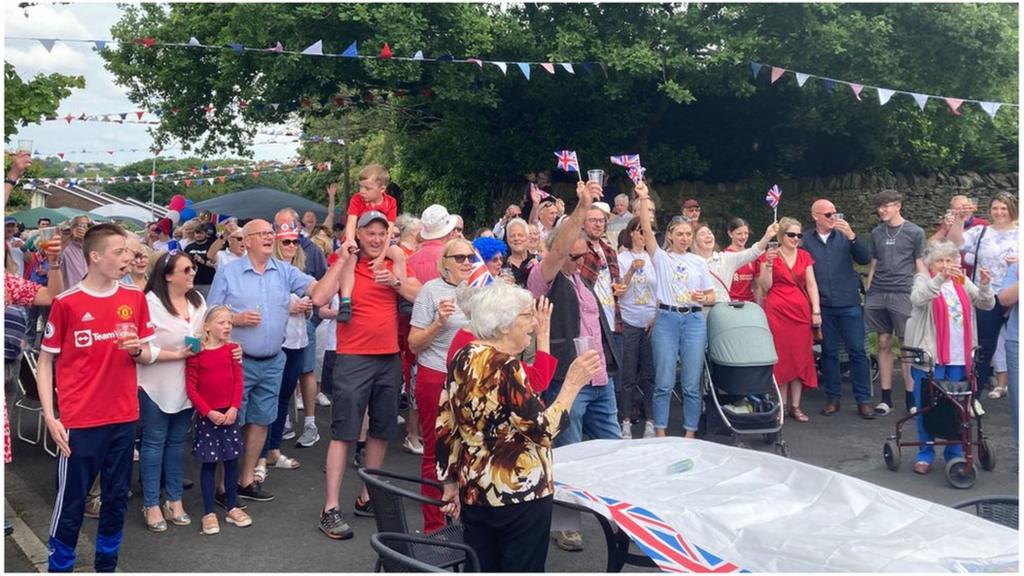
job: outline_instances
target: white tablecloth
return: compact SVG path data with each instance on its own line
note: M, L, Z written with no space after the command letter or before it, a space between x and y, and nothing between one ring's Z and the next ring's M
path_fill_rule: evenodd
M914 572L987 571L1018 572L1018 532L967 513L907 495L819 467L757 451L678 437L642 440L595 440L555 449L556 499L583 504L609 515L604 505L573 494L571 487L647 509L676 530L685 541L744 569L756 572L854 571L859 572ZM691 470L671 475L669 465L685 458L693 459Z

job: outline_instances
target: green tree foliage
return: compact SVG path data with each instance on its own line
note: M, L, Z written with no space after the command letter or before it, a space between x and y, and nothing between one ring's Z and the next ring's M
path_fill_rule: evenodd
M896 96L882 108L873 89L865 89L859 103L845 84L829 94L816 79L799 89L791 75L769 86L767 69L753 80L750 60L871 85L949 96L1013 102L1017 88L1017 6L1010 4L516 4L506 8L482 4L187 4L130 6L112 32L122 47L102 53L110 70L138 104L165 111L156 141L161 147L173 137L192 144L201 155L227 149L245 155L256 128L298 116L308 133L345 138L347 146L308 144L303 156L335 163L333 172L300 176L299 191L321 200L327 180L343 176L346 160L350 185L359 166L371 161L386 163L405 192L405 208L416 209L440 200L470 216L495 212L495 197L520 182L525 172L554 167L554 149L576 148L584 168L603 167L623 181L623 170L606 165L608 154L639 152L653 180L700 179L713 181L837 174L853 170L1016 170L1017 124L1015 109L1003 110L993 122L976 105L965 105L959 118L950 114L943 101L932 100L922 113L908 96ZM180 43L193 35L207 45L236 43L265 49L279 41L297 51L323 38L325 53L339 53L355 39L362 54L376 54L386 41L397 55L427 54L510 61L507 75L494 66L298 56L217 50L146 47L130 42L139 36ZM553 76L534 66L529 82L512 61L595 62L592 75L577 65L573 77L560 68ZM332 106L333 96L377 94L357 105ZM238 101L284 103L279 107L238 105ZM195 113L209 103L215 107L212 114Z
M38 75L29 82L25 82L17 73L13 65L5 61L4 107L5 111L4 118L5 129L4 138L6 144L16 132L19 126L26 126L31 123L39 123L41 118L54 115L61 100L70 96L72 88L85 88L84 77L58 74Z

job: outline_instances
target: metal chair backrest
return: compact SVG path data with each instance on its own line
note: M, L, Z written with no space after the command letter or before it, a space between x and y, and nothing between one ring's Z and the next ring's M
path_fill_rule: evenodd
M371 500L374 506L374 516L378 532L384 532L408 534L410 532L405 513L403 499L412 495L410 491L386 481L387 473L383 471L374 469L361 468L356 472L366 485ZM404 545L398 550L408 555L408 547Z
M475 552L467 545L456 542L439 541L418 535L398 533L381 532L371 535L371 546L379 556L381 564L387 572L447 572L442 568L414 558L402 551L409 549L412 544L430 547L462 551L465 555L464 572L479 572L479 561Z
M972 508L975 515L982 518L1013 529L1017 531L1019 522L1019 501L1017 496L1007 495L997 495L974 498L953 505L952 507L966 511Z

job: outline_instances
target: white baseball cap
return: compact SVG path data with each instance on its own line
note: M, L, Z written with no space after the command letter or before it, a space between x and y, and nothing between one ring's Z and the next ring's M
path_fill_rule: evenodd
M438 204L434 204L425 209L421 215L422 229L419 235L425 240L431 240L441 238L447 236L455 227L457 223L456 218L450 215L447 209L443 206Z

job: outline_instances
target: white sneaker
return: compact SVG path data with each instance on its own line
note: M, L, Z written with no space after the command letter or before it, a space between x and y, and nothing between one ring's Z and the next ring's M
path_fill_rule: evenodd
M301 394L296 394L295 399L296 406L297 410L302 411L304 411L304 405L303 400Z
M318 392L316 398L317 404L322 407L331 406L331 400L322 392Z
M295 437L296 435L294 428L290 420L286 420L285 426L283 430L282 440L289 440Z
M296 446L305 448L313 446L317 442L319 441L320 437L318 430L315 424L314 424L304 426L304 432L296 442Z
M632 439L632 435L631 424L630 420L626 419L621 422L621 435L623 439Z
M404 425L406 421L406 420L400 413L397 417L397 422L399 426Z
M656 437L654 422L651 420L646 420L644 429L643 438L652 438Z

